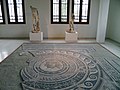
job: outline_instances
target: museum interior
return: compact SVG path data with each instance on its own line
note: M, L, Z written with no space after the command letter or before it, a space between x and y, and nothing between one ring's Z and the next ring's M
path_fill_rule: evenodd
M120 0L0 0L0 90L120 90Z

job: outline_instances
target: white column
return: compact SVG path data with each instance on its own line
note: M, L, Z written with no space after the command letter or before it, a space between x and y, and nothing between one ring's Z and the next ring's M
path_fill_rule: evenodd
M69 21L71 19L72 9L72 0L70 0L69 12Z
M108 16L109 6L110 0L100 0L99 11L98 23L97 32L96 41L100 43L104 43L106 34L107 22Z

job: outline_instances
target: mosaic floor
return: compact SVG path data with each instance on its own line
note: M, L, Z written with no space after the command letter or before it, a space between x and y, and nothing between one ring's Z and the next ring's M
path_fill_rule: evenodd
M9 57L4 62L0 64L0 68L4 67L5 69L4 70L8 71L9 73L8 77L12 77L8 81L4 78L7 73L1 69L0 70L2 73L0 76L4 75L3 79L0 77L0 79L6 80L4 81L0 81L0 90L7 90L7 88L12 88L8 90L120 90L120 59L98 44L31 44L25 43L27 44L24 44ZM13 84L9 82L13 81L14 81ZM6 70L9 68L10 71ZM12 73L9 72L13 70Z

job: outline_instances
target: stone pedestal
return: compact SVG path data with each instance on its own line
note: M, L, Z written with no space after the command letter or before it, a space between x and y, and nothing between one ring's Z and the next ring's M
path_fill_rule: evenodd
M78 38L78 32L68 33L70 32L65 32L65 41L68 42L77 42Z
M43 39L43 32L34 33L30 32L29 35L30 41L42 41Z

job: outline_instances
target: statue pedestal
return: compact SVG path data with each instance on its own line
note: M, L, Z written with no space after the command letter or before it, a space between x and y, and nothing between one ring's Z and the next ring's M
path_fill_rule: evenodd
M43 39L43 32L34 33L30 32L29 35L30 41L42 41Z
M72 32L74 33L66 32L65 33L65 41L68 42L77 42L78 36L78 32Z

